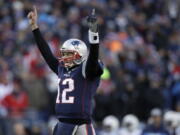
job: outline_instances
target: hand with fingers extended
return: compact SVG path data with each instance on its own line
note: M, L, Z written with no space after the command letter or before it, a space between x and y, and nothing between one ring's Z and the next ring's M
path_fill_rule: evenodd
M31 29L34 30L38 28L37 21L37 16L38 18L37 14L37 10L35 6L32 8L34 8L33 11L31 11L29 12L27 18L28 16L30 27L31 25Z
M93 9L91 13L87 18L87 22L88 26L91 31L96 33L97 31L98 33L98 22L97 17L95 13L95 9Z

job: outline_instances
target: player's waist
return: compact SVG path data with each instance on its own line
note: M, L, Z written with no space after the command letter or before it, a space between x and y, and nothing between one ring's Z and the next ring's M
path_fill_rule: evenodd
M58 118L59 121L64 123L75 124L76 125L89 124L91 123L91 120L89 119L78 119L64 118Z

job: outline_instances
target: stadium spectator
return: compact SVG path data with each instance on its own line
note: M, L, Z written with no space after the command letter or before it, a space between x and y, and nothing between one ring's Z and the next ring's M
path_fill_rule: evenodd
M166 112L165 112L164 117L163 121L164 119L164 124L168 130L170 134L176 135L177 134L178 135L180 133L179 130L180 123L179 125L180 121L180 113L173 111L168 111Z
M0 82L0 105L2 105L2 100L8 95L12 92L13 88L13 86L11 82L10 81L9 79L8 81L7 75L2 73L1 73L0 77L1 75Z
M120 130L118 135L141 135L142 129L140 128L140 124L138 119L135 115L129 114L125 116L124 117L122 121L122 128Z
M99 135L117 135L118 133L119 127L120 123L119 125L119 120L117 119L118 118L112 115L108 115L110 116L106 116L103 121L102 124L103 124L103 128L99 133Z
M162 120L163 120L162 117L162 113L160 109L156 108L154 109L152 109L151 114L149 121L150 124L145 127L144 131L143 129L142 135L153 134L168 135L170 135L166 128L164 126Z
M26 92L22 90L22 83L20 78L16 77L13 80L13 89L12 93L8 95L4 98L2 102L3 106L7 108L9 114L7 115L13 118L19 117L20 118L24 117L24 113L28 107L28 101L29 103L28 97Z

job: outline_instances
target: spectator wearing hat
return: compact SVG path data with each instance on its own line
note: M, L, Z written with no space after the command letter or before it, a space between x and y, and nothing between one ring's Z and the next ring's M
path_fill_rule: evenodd
M162 122L162 112L159 108L156 108L152 109L150 114L149 125L147 125L147 128L146 126L142 133L142 135L158 134L159 135L170 135L166 128L164 126Z

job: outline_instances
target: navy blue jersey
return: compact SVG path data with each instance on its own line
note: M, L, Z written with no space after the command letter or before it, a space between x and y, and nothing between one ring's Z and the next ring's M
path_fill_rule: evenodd
M99 44L90 44L89 53L88 58L80 65L67 70L67 68L60 66L58 59L54 56L49 47L47 43L42 36L40 31L37 27L37 29L33 30L33 33L38 47L43 57L48 65L52 71L58 75L59 80L59 84L57 97L56 102L56 108L55 106L57 117L62 121L67 121L71 120L71 123L74 123L74 119L78 124L83 123L87 123L91 119L92 109L92 100L98 86L99 85L100 77L103 71L101 66L102 64L98 61L99 51Z
M90 119L90 117L92 113L92 100L100 81L100 77L98 77L92 81L89 80L84 77L82 71L83 64L82 64L77 67L71 70L72 71L67 71L66 68L62 67L59 66L58 71L59 84L58 93L56 101L56 108L55 106L56 113L58 118L67 118L80 119L78 118L86 119Z

